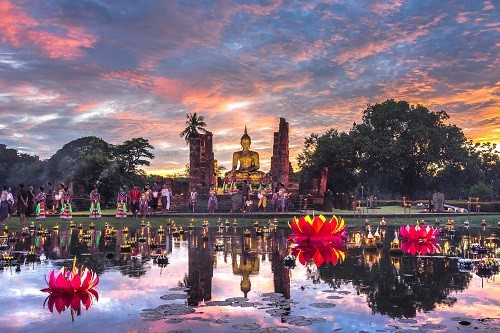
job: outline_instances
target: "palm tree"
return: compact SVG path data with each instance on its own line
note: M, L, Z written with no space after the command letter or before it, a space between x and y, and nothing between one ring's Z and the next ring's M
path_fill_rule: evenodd
M205 128L206 124L204 121L204 117L202 116L198 116L196 112L195 113L186 115L187 120L186 123L187 127L180 133L180 137L184 137L185 140L188 145L190 140L190 139L196 137L200 132L205 133L207 132Z

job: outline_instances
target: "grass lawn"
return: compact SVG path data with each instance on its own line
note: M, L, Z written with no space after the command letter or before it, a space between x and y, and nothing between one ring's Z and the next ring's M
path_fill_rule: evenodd
M397 225L415 224L417 220L424 220L433 225L436 220L441 221L441 226L445 226L447 219L453 219L457 227L463 226L465 220L469 220L470 226L481 226L483 219L489 227L499 227L500 214L491 215L461 214L453 214L428 217L419 216L417 211L412 212L410 217L404 212L402 207L390 206L375 210L370 210L370 216L365 215L361 218L358 213L355 217L352 211L345 211L335 210L331 212L321 212L328 220L333 215L344 217L347 227L363 226L367 220L373 226L377 224L384 218L388 225ZM206 219L211 226L216 226L219 220L223 222L227 220L232 225L235 219L239 226L250 227L258 220L262 225L275 218L281 226L286 226L293 216L298 216L298 213L281 213L255 214L251 216L220 214L195 214L194 218L191 214L160 215L145 217L144 221L157 229L160 225L166 226L168 219L185 228L191 223L195 226L201 226ZM143 219L130 216L124 219L114 217L115 210L102 210L103 217L94 221L88 217L88 212L74 212L72 219L77 225L81 223L85 229L92 222L97 229L103 229L106 223L117 228L127 227L132 228L139 227ZM24 226L29 226L32 222L37 226L41 225L46 228L50 229L58 223L60 230L68 230L70 221L60 219L58 215L45 217L45 219L36 221L34 217L30 217ZM10 231L19 230L21 227L18 216L13 216L5 221ZM308 215L319 214L308 210Z

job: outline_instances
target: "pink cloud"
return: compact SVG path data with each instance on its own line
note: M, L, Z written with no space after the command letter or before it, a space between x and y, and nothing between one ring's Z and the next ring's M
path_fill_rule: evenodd
M98 38L87 32L82 28L68 25L60 25L49 21L45 22L41 22L34 19L24 12L20 7L16 6L13 2L7 0L0 3L0 33L3 43L9 42L16 47L33 44L40 48L48 57L70 59L84 56L81 47L91 47L97 40ZM47 26L56 27L64 31L64 35L58 35L44 30Z

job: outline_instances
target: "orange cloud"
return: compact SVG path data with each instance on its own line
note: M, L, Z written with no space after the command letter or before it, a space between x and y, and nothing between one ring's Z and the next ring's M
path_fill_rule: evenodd
M78 106L73 110L78 113L87 111L91 109L92 109L98 105L99 105L99 102L89 102L82 104Z
M32 18L28 15L19 7L7 0L0 3L0 33L3 43L10 42L13 46L18 47L24 44L32 44L38 46L49 58L62 58L69 59L83 56L82 47L90 47L97 41L96 37L86 32L80 27L63 26L52 22L40 22ZM65 32L65 35L61 36L42 30L47 26L55 26Z

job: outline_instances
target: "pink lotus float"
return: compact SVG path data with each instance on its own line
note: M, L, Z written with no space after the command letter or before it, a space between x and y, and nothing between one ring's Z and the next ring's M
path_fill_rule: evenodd
M99 277L93 271L81 266L76 266L76 256L73 263L73 268L70 270L62 266L57 275L55 273L53 269L49 275L49 280L45 279L49 288L41 289L45 292L50 292L71 293L88 291L94 288L99 282Z
M436 238L439 234L439 230L430 226L420 227L418 223L414 226L407 226L405 227L401 226L399 232L402 239L401 245L401 249L408 253L414 255L418 254L422 255L433 254L441 250L440 246L436 243L438 239Z
M407 225L407 227L401 226L399 231L401 238L408 241L429 242L429 241L433 242L437 241L437 237L439 233L439 229L433 228L432 226L420 227L419 224L412 226Z
M289 236L287 240L298 244L305 243L320 243L343 242L347 237L345 233L347 226L345 226L343 219L332 216L331 220L328 221L323 215L316 216L312 218L308 215L297 219L295 216L289 225L294 233Z

